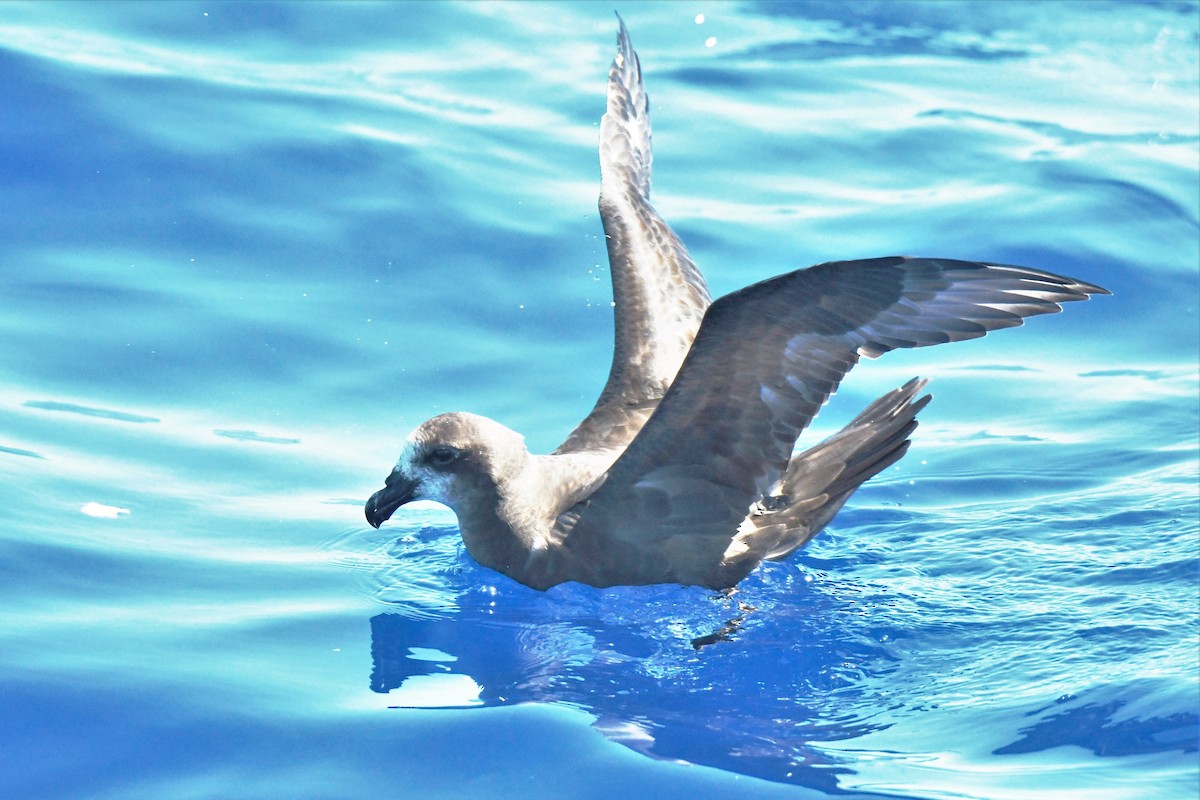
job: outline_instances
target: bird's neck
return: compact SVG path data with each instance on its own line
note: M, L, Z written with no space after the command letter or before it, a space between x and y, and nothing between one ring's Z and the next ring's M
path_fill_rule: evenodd
M469 508L457 510L462 537L469 553L477 562L529 585L551 585L570 578L556 574L564 568L559 557L560 543L555 531L555 522L560 514L592 493L615 456L601 453L560 455L530 455L521 468L489 488L494 494L485 502L473 502Z
M525 537L503 513L503 505L497 497L496 502L477 503L468 508L456 510L463 542L472 558L482 565L518 579L517 573L523 568L528 558L529 548L525 541Z

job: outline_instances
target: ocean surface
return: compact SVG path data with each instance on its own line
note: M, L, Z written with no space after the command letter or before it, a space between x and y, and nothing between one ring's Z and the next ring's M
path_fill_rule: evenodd
M878 395L920 374L934 395L906 459L866 485L808 549L755 571L732 598L676 585L599 590L571 583L538 593L470 561L448 509L411 505L376 532L361 514L415 424L445 410L481 412L525 433L534 452L551 450L590 408L609 370L612 300L599 218L596 140L616 31L613 3L251 3L211 2L0 2L0 796L7 800L153 798L1040 798L1192 800L1197 796L1200 339L1200 7L1195 3L975 2L618 3L641 59L655 123L654 200L705 272L715 295L821 260L907 254L1020 263L1096 282L1114 293L973 342L890 354L856 368L801 444L832 432Z

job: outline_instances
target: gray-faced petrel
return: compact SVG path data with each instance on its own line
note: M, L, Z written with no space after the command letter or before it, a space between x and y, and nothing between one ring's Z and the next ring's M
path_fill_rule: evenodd
M538 590L571 580L597 586L678 583L722 589L735 586L764 559L782 559L815 536L863 482L903 457L928 395L917 397L925 382L914 380L876 400L842 430L809 450L793 453L796 439L861 356L975 338L1107 290L1078 280L1017 266L940 259L895 257L825 263L778 276L712 301L704 279L675 234L649 203L652 139L639 61L621 22L600 131L601 189L599 207L606 236L614 292L615 344L610 376L593 410L551 455L530 455L521 435L492 420L468 413L441 413L410 433L384 487L365 503L366 519L377 528L405 503L419 499L439 501L456 512L466 549L476 561Z

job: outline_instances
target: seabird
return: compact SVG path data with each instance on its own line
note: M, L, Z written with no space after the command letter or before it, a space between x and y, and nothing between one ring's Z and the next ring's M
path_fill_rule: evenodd
M928 395L918 397L925 381L915 379L876 400L839 432L805 452L793 452L797 438L857 361L889 351L971 339L1107 290L1079 280L1018 266L929 258L892 257L824 263L772 278L712 301L704 279L682 243L650 203L651 145L649 107L637 56L620 21L617 52L608 74L607 108L600 126L601 193L599 201L614 289L615 343L610 376L593 410L551 455L530 455L521 435L493 420L463 412L439 414L413 430L383 488L366 501L365 518L376 529L404 504L417 499L441 502L455 511L467 551L479 563L538 590L571 580L596 586L674 583L722 589L733 587L765 559L783 559L817 534L863 482L903 457Z

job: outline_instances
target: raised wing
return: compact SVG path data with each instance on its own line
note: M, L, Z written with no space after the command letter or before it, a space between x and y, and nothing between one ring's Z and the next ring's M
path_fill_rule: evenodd
M711 299L704 280L680 241L649 203L652 153L648 98L643 87L639 61L622 20L618 36L618 50L609 73L607 110L600 123L600 154L602 185L599 206L605 232L614 296L615 338L613 360L608 379L594 409L559 448L557 453L624 446L632 439L669 388L689 349Z
M559 523L568 547L624 549L630 546L688 554L685 562L664 558L665 570L717 564L738 526L756 503L775 492L799 434L861 356L875 357L893 349L925 346L980 337L992 330L1020 325L1025 317L1060 311L1062 302L1081 300L1106 290L1080 281L1021 267L958 261L894 257L823 264L770 279L722 298L710 306L692 348L667 395L593 496L564 514ZM704 582L674 573L666 579Z

